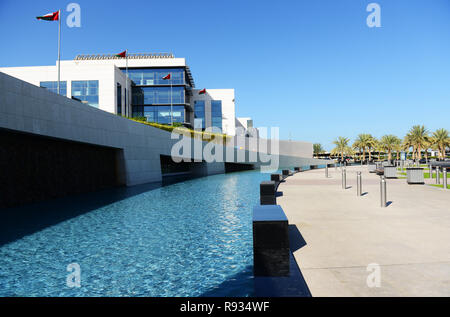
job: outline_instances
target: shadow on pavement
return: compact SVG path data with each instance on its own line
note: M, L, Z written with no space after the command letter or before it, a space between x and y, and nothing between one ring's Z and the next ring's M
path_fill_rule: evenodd
M289 240L290 248L291 252L294 252L307 245L307 244L297 227L297 226L292 224L288 226L289 236Z

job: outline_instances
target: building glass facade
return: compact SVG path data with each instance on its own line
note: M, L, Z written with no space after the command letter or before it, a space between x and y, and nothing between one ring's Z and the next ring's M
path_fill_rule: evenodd
M91 106L98 108L99 98L99 80L92 80L90 81L72 81L72 85L71 87L72 93L72 97L85 102Z
M162 68L152 68L150 69L128 69L129 78L133 81L134 85L141 86L164 85L186 85L185 70L182 68L170 68L166 69ZM171 79L167 80L161 79L167 75L171 73Z
M120 115L122 114L122 88L120 84L118 82L117 85L117 114Z
M222 129L222 101L220 100L212 100L211 103L211 113L212 127L215 127L220 129L221 131Z
M184 87L133 87L133 105L149 105L156 104L160 105L171 104L185 104L185 91Z
M197 100L194 104L194 127L197 128L201 128L203 131L205 128L205 101L201 100Z
M170 113L171 107L170 105L167 106L133 106L133 117L145 117L148 122L153 122L165 124L171 124L171 117ZM173 113L173 122L184 123L185 121L185 107L182 105L172 105Z
M40 82L40 87L46 88L47 89L55 93L57 93L57 81L44 81ZM65 81L60 81L60 95L67 96L67 82Z
M148 122L153 122L165 124L170 124L173 116L173 122L182 123L186 123L187 112L185 108L189 101L187 89L191 86L186 76L186 72L184 68L135 68L133 69L128 69L128 73L129 77L132 81L132 117L145 117ZM168 80L161 79L170 73L172 79ZM170 109L172 104L173 114L171 115ZM121 69L125 72L127 70Z

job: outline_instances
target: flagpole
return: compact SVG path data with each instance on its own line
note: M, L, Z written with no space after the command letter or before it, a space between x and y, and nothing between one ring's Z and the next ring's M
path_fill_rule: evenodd
M173 127L173 108L172 93L172 77L170 72L170 76L171 90L171 124Z
M128 89L128 51L126 48L126 89ZM129 96L131 92L129 89L127 96L126 97L126 106L125 104L126 110L125 108L127 117L127 113L129 117L129 111L128 106Z
M58 31L58 74L57 89L57 93L60 94L60 59L61 35L61 13L60 15L61 10L59 10L58 13L59 26Z

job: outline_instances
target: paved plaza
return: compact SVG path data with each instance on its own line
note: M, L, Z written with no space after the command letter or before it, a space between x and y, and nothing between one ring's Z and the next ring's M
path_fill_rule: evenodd
M313 296L450 296L450 191L426 185L408 185L405 179L387 179L387 208L380 208L380 177L367 171L367 166L347 166L347 189L341 189L341 169L329 168L329 177L325 179L325 169L319 169L298 173L289 178L279 186L278 191L283 193L277 199L277 203L282 206L289 220L290 228L298 233L290 237L295 247L294 255ZM362 172L363 196L357 197L356 180L357 170ZM426 183L435 182L427 179Z

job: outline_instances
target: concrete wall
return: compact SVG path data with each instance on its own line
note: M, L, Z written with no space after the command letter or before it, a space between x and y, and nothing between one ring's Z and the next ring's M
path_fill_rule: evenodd
M0 208L10 207L73 194L89 192L121 185L123 180L118 177L117 159L121 150L107 147L45 137L40 135L17 132L0 128L0 189Z
M2 128L56 138L122 149L123 156L118 159L123 168L119 175L127 185L132 185L161 181L160 155L171 155L172 146L180 140L171 139L171 133L132 121L56 94L0 72L0 128ZM283 167L313 164L320 164L319 160L312 159L312 144L310 153L304 152L303 148L290 151L282 142L279 160ZM206 162L206 174L222 173L224 169L223 163L213 163L209 166ZM238 153L249 154L249 150L231 147L234 157L226 160L234 163ZM206 143L199 140L188 139L193 145L203 149ZM202 159L191 153L182 153L181 157ZM290 153L306 154L302 157L285 155ZM254 166L261 166L263 162L257 162ZM309 146L306 142L305 148Z

